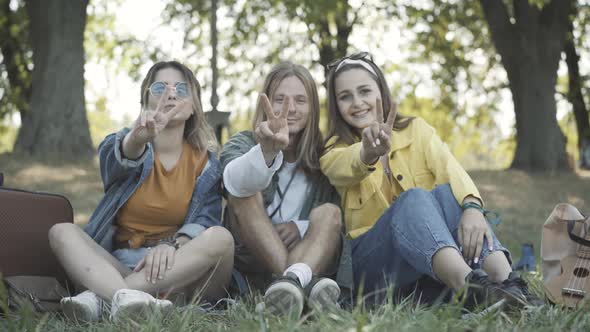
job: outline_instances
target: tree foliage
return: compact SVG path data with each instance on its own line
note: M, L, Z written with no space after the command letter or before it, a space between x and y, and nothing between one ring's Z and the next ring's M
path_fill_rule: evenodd
M33 67L27 15L24 2L20 1L0 0L0 89L0 119L6 118L6 116L15 112L20 112L22 118L29 110L29 103L31 95L31 74Z
M573 117L567 117L566 121L561 121L568 124L571 119L576 121L571 121L575 126L576 130L565 131L568 138L568 146L574 145L572 143L577 142L577 148L567 150L573 152L579 161L578 164L580 168L590 169L590 126L588 102L588 87L589 79L581 74L580 65L580 52L590 45L585 45L583 37L589 32L587 25L590 19L590 5L578 5L576 18L572 20L568 28L568 34L564 48L565 60L568 70L568 84L567 89L561 89L560 93L564 94L571 105L573 113Z
M359 18L358 12L353 9L347 0L325 0L315 1L311 0L297 1L255 0L257 1L221 1L221 9L232 22L228 36L228 43L224 45L225 49L225 57L227 61L235 62L254 53L251 47L256 45L265 47L270 41L268 35L280 37L278 42L270 47L259 59L272 64L281 56L284 49L301 45L301 40L315 48L315 53L312 58L314 63L318 63L324 67L334 59L344 56L348 49L348 38ZM200 42L207 36L201 33L209 31L203 27L202 22L207 22L210 15L210 1L196 0L182 0L169 3L167 7L167 16L172 19L181 19L188 28L185 41ZM219 27L222 32L224 27Z
M220 110L231 111L235 120L238 113L251 110L264 77L277 62L287 60L293 61L309 68L316 81L321 84L325 79L326 65L335 59L344 56L349 50L349 38L355 26L360 21L358 7L365 4L358 4L354 7L346 0L295 1L258 0L250 1L219 1L218 17L219 80L218 93L222 96ZM169 1L164 14L164 21L174 22L185 28L185 47L188 51L187 59L192 67L197 69L197 77L201 80L206 92L211 81L209 61L211 56L210 39L210 1L196 0ZM369 8L378 8L373 4L368 4Z
M436 0L419 4L407 3L403 8L408 15L410 24L417 31L416 46L423 57L442 64L434 67L436 76L445 87L448 93L447 103L456 105L463 94L460 84L465 84L468 91L490 96L509 86L514 104L517 144L512 166L525 169L540 170L563 168L567 165L563 135L560 131L556 119L556 111L554 95L558 64L565 40L567 24L574 5L574 1L511 0L450 1ZM488 79L496 74L496 79Z
M31 43L30 18L27 8L38 4L22 0L0 0L0 123L14 114L19 114L21 122L26 128L31 122L27 120L30 112L32 89L32 74L35 67L33 61L34 54ZM160 50L155 46L148 45L133 36L119 32L116 26L116 9L124 2L120 0L112 1L94 0L87 7L87 17L84 35L85 63L93 63L104 67L107 75L116 75L122 73L129 75L136 80L140 79L140 67L150 60ZM104 121L110 116L106 110L103 114L91 116L90 122L93 141L97 139L108 127L112 130L113 121ZM97 105L91 105L90 110L101 109L101 102L106 100L106 92L93 88L94 82L90 82L90 90L94 92L92 98L86 101ZM9 123L1 129L0 136L4 136L3 151L12 150L5 145L14 142L15 130ZM97 126L104 129L97 131ZM98 124L94 123L97 118Z

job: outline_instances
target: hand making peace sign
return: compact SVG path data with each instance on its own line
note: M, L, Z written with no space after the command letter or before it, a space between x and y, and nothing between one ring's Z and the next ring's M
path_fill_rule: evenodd
M171 119L178 113L187 107L193 107L190 98L180 99L175 106L167 112L165 112L166 103L171 92L174 87L172 86L167 86L159 101L155 110L149 110L143 109L135 123L131 133L135 142L139 144L146 144L155 138L168 124Z
M376 120L367 127L362 130L362 140L361 159L367 164L374 164L378 158L387 154L388 154L391 148L391 138L393 126L397 113L396 104L392 103L388 116L387 121L384 122L383 113L383 109L381 99L377 98L376 103Z
M289 97L285 96L283 100L282 109L280 113L276 114L273 110L272 106L266 94L263 93L259 96L257 108L262 108L268 120L261 122L255 130L256 138L260 145L267 165L271 165L274 159L279 152L287 147L289 143L289 131L287 119L291 101Z

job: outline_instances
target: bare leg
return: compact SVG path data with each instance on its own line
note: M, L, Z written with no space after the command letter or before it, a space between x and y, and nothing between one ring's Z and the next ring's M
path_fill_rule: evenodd
M288 265L301 262L306 264L311 268L314 275L321 275L330 272L331 269L335 267L337 254L340 247L342 223L340 210L335 204L326 203L312 210L309 217L310 220L309 227L302 241L295 246L288 256Z
M128 288L124 278L132 271L125 266L101 247L93 240L77 225L66 223L53 225L49 232L49 239L51 247L60 262L74 283L82 285L95 293L100 297L107 300L111 299L116 291L123 288Z
M495 282L501 282L507 279L512 269L504 252L500 251L494 251L484 260L483 265L483 270L488 274L490 279Z
M232 228L236 228L242 241L249 249L260 264L268 271L275 274L282 274L286 268L287 264L288 251L273 226L264 207L261 194L257 193L256 195L245 198L237 198L230 195L228 199L228 204L232 213L236 215L233 221Z
M206 298L219 298L226 294L225 288L229 282L233 265L233 253L234 249L233 238L229 232L223 227L216 226L207 229L201 234L184 245L176 252L173 267L166 272L164 279L158 280L154 283L147 282L145 272L141 270L126 277L125 281L130 288L139 290L154 294L161 292L181 291L188 286L194 290L206 287L201 295Z
M465 284L465 278L472 270L465 262L460 253L454 247L444 247L436 252L432 260L434 274L447 286L459 291Z

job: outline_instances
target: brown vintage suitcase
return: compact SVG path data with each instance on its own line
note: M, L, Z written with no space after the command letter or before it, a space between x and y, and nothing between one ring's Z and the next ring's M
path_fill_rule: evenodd
M49 276L54 277L65 286L67 278L65 272L50 248L48 237L48 231L54 224L64 222L73 223L73 208L66 197L54 194L28 191L2 187L0 182L0 273L5 277L20 275L39 276Z

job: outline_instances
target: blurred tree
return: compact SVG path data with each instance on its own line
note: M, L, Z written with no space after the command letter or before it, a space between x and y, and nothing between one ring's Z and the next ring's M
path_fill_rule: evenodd
M0 67L0 119L4 118L8 115L18 111L22 120L27 115L29 108L29 104L31 92L32 53L28 30L28 18L23 1L0 0L0 52L1 56Z
M100 96L92 105L88 105L90 109L89 110L88 115L90 126L90 130L93 146L96 147L100 144L107 135L120 128L121 124L116 122L109 114L107 107L107 100L106 96Z
M37 156L49 156L65 158L84 158L92 156L92 146L85 109L84 94L84 55L83 40L88 0L78 0L74 1L64 0L47 1L39 0L25 0L25 6L29 21L29 32L33 66L31 80L31 92L29 108L22 119L22 123L15 144L15 150Z
M457 1L436 0L418 5L411 1L407 1L399 7L396 14L414 32L410 46L412 52L411 62L424 63L430 67L432 77L439 89L440 101L455 117L464 114L465 110L460 107L462 97L466 92L470 92L475 96L486 96L486 102L492 110L497 110L494 103L498 97L498 93L504 86L498 77L489 77L497 72L499 60L495 55L486 24L481 15L481 9L476 1Z
M221 97L219 108L222 111L231 111L231 122L242 121L241 112L251 112L259 90L266 75L279 60L289 60L307 67L318 83L324 83L325 77L326 65L335 59L346 54L349 44L348 40L359 19L358 6L364 5L364 0L353 9L347 0L289 1L264 0L240 1L220 0L218 12L219 85L218 92ZM205 24L210 18L210 1L200 0L177 0L169 2L164 13L164 20L183 27L185 33L185 48L191 53L186 57L201 79L205 94L212 89L208 86L211 81L209 62L211 55L209 40L209 25ZM240 123L237 127L243 127Z
M403 60L398 66L390 61L400 61L399 55L390 54L391 48L382 44L404 33L397 23L392 24L392 16L398 14L394 5L387 1L377 0L355 1L255 1L224 1L219 10L219 15L224 18L220 24L220 79L222 102L232 107L232 131L249 128L249 115L244 115L239 111L250 110L257 85L261 85L264 76L279 59L289 59L308 67L319 83L325 81L326 64L354 49L370 50L378 54L376 60L385 62L380 64L386 74L395 73L391 82L395 97L408 99L402 103L408 106L407 113L424 117L446 137L453 148L468 152L467 146L474 147L480 144L488 144L483 151L477 150L472 159L482 160L486 167L493 167L499 164L488 161L494 146L500 142L501 133L493 118L493 113L497 108L501 86L491 90L488 82L482 83L466 97L461 97L465 88L459 89L458 78L464 78L474 82L483 82L488 75L486 66L472 72L473 68L447 73L435 72L436 87L440 87L440 95L427 100L417 100L414 94L417 87L421 82L413 67ZM208 25L203 22L209 19L210 2L195 0L170 1L164 14L164 20L186 28L185 48L195 50L187 58L200 75L209 73ZM451 62L441 63L430 61L421 54L417 54L411 63L420 62L429 68L437 65L448 68ZM349 48L349 40L353 35L354 28L362 26L361 35L356 36L356 43ZM486 21L476 21L472 29L477 34ZM417 47L423 47L429 42L438 42L434 39L416 43ZM467 40L464 48L467 53L474 45ZM320 124L325 126L325 113L322 112ZM487 132L472 136L478 128ZM444 40L435 47L445 47L448 43ZM481 101L479 95L489 95L485 101ZM204 79L203 84L205 88L210 79ZM467 15L466 22L474 22ZM464 64L457 61L455 68ZM477 39L477 45L486 43ZM499 61L491 61L490 67ZM405 48L398 53L406 53ZM476 108L482 112L472 112ZM407 16L399 19L407 20Z
M499 59L494 53L486 24L481 15L481 10L477 2L469 1L434 1L417 4L411 1L400 1L393 13L412 31L409 35L410 62L426 66L430 72L436 94L432 107L417 106L407 114L417 114L425 118L437 129L443 140L449 144L457 158L461 159L463 165L469 168L493 168L506 167L505 158L514 154L502 149L502 153L497 153L497 149L502 142L502 133L496 119L500 108L501 92L505 87L504 78L500 75L502 71Z
M169 55L164 55L160 47L151 40L142 41L135 36L119 31L117 24L117 11L123 4L125 0L92 0L88 6L86 27L84 37L84 47L86 55L86 63L92 62L104 66L109 75L123 73L130 76L134 81L140 81L146 74L140 70L146 63L160 61L169 58Z
M441 60L438 73L444 83L455 82L461 71L468 85L472 84L474 75L470 68L484 57L490 70L500 61L506 73L515 108L516 126L516 150L511 167L529 170L545 170L566 169L565 139L557 123L556 116L555 88L559 61L565 42L569 20L574 8L574 0L511 0L451 1L435 0L426 5L408 5L404 7L415 22L421 24L418 40L427 42L421 49L428 58ZM479 72L484 75L476 80L485 83L485 74L492 74L492 70ZM498 88L502 86L488 86L483 88ZM493 48L501 57L494 56ZM457 83L447 85L453 87Z
M588 34L588 23L590 23L590 5L578 7L579 15L575 15L576 19L571 21L568 27L568 35L564 46L565 58L568 70L568 87L567 100L571 103L575 119L577 131L579 158L579 167L586 169L590 169L590 125L588 111L583 95L584 79L581 75L579 65L580 57L577 50L578 47L584 47L580 40ZM574 30L574 22L581 31L577 31L578 39Z
M224 0L220 5L234 21L232 32L229 36L230 42L227 46L225 56L228 61L234 61L245 54L241 52L236 52L236 49L250 49L257 44L266 42L258 37L265 32L277 32L281 27L272 27L272 31L268 31L267 22L279 23L287 26L293 22L304 24L308 41L317 48L319 55L317 62L325 68L332 60L345 56L348 48L348 39L358 19L358 12L354 11L347 0L305 0L301 1L289 0L284 1L268 0L238 1ZM210 1L202 0L180 0L170 2L167 7L167 17L174 19L182 19L188 26L186 40L198 41L205 36L194 31L202 29L202 20L209 20ZM267 63L275 63L283 48L292 44L293 39L288 34L297 28L280 35L285 39L264 56ZM198 15L199 19L195 19L193 15Z
M565 139L557 123L555 96L556 90L557 70L565 42L570 18L574 8L574 0L529 1L525 0L512 0L512 16L503 0L480 0L481 5L496 49L502 58L502 62L507 73L515 107L517 145L512 167L528 170L544 170L567 169L568 165L565 150Z
M103 114L86 114L84 92L85 81L83 75L85 62L91 61L105 67L107 75L122 73L129 74L135 81L140 79L140 67L153 58L157 58L161 49L146 44L134 37L118 32L115 23L116 7L121 5L122 0L99 0L79 2L48 3L35 1L13 0L0 0L0 120L18 112L22 124L15 149L40 156L57 153L72 159L91 155L92 149L86 149L90 139L102 139L105 130L119 124L107 121L109 111L105 109L105 91L93 91L94 98L85 102L96 103L88 108L88 112L102 110ZM34 114L31 109L33 67L39 69L37 99L38 111ZM88 128L86 116L97 119L100 130L91 127L92 135L86 138ZM32 25L29 19L30 15L44 16L44 20ZM34 57L32 41L37 40L38 56ZM30 35L34 26L37 30L37 37ZM33 65L34 58L39 62L37 67ZM61 56L59 50L63 50L68 54ZM56 39L60 39L59 44L51 43ZM47 145L37 144L42 139ZM55 17L45 18L50 13ZM83 38L83 49L79 38ZM66 32L72 33L65 39ZM48 144L53 146L47 150Z
M0 154L3 153L11 151L16 137L16 128L14 128L10 126L5 126L1 124L0 125Z

